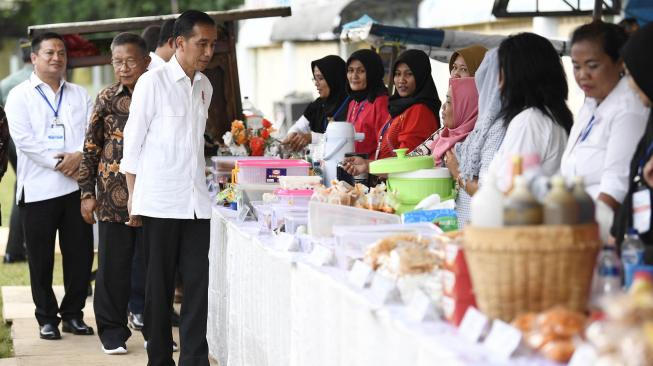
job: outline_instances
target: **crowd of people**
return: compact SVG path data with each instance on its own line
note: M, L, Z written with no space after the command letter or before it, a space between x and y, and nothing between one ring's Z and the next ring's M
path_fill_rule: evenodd
M98 221L99 241L94 306L98 335L105 354L126 354L130 328L143 331L150 365L172 365L177 345L172 338L174 289L181 283L184 290L180 318L180 365L208 365L207 326L208 257L211 208L204 175L203 136L213 89L203 72L213 55L217 36L216 23L205 13L190 10L169 21L152 34L121 33L112 40L110 56L117 82L100 91L94 103L82 86L66 81L66 49L63 37L53 32L36 35L31 42L21 83L16 75L0 109L0 173L4 173L13 145L17 154L16 215L18 243L25 241L35 313L41 339L60 340L61 332L89 336L96 332L84 322L83 313L93 258L92 224ZM571 36L571 55L575 80L586 96L575 121L567 105L568 85L560 57L548 39L529 32L507 37L495 50L476 45L454 51L449 62L449 87L442 102L433 79L429 56L421 50L408 50L399 55L390 70L395 91L389 93L384 81L384 65L378 53L365 49L354 52L346 61L333 54L311 62L311 70L319 96L290 129L284 143L298 151L319 138L331 121L349 121L366 139L355 143L356 156L345 158L344 167L352 176L367 173L371 161L395 156L394 149L407 148L411 155L432 155L435 166L448 168L457 186L456 209L461 227L469 220L470 200L489 174L495 174L503 191L510 189L511 156L524 156L524 163L538 166L530 181L536 186L538 178L561 174L570 182L579 175L597 204L597 221L611 230L613 242L619 243L628 227L635 227L646 244L653 244L651 229L651 189L653 182L653 122L650 115L653 81L648 65L653 23L643 27L629 37L623 27L598 21L578 27ZM58 232L63 261L66 294L59 304L52 290L55 237ZM9 258L20 258L20 253L8 250ZM653 263L653 251L648 250L646 262ZM152 38L156 46L148 47L145 38Z

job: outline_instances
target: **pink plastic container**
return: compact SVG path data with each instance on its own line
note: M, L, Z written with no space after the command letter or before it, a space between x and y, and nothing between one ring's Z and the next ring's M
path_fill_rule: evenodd
M237 182L242 183L253 184L278 183L279 176L308 176L310 164L304 160L286 159L275 159L273 160L242 160L237 162L238 169Z
M307 207L310 200L313 194L313 190L294 190L278 189L273 192L278 198L279 202L291 206L302 206Z

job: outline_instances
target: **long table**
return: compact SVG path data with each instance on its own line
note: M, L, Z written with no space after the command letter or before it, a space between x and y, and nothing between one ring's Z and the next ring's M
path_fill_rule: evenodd
M353 288L346 279L346 272L335 267L311 265L307 254L280 250L275 245L274 236L258 234L259 227L256 222L237 223L215 208L212 219L210 259L208 338L210 354L219 361L221 366L368 366L427 365L535 365L550 366L555 364L531 355L516 356L508 360L497 360L481 345L469 342L460 336L455 328L446 322L436 320L417 323L407 319L404 305L380 305L372 299L370 290Z

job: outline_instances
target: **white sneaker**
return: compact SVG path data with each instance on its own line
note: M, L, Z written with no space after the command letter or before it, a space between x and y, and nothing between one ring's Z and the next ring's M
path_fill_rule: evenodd
M178 346L176 342L174 340L172 343L172 350L173 352L177 352L178 350ZM147 350L147 341L144 341L144 349Z
M107 349L103 346L102 345L102 349L104 353L110 355L114 355L127 354L127 351L126 346L120 346L116 348L112 349Z

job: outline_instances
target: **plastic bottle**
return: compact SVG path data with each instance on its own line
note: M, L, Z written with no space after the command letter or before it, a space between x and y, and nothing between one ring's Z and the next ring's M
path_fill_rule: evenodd
M521 155L515 155L513 156L512 157L512 168L510 185L507 191L506 192L508 195L514 189L516 177L521 176L523 172L523 160Z
M602 248L597 261L595 277L595 281L593 295L593 300L595 301L606 295L613 295L622 292L622 268L614 246L608 245L604 245Z
M479 189L473 196L471 200L471 225L481 227L499 227L503 226L503 202L504 198L502 192L497 188L495 175L491 173L484 177Z
M567 191L566 184L562 176L556 175L551 180L552 188L543 201L544 219L544 225L572 225L577 223L578 215L578 205L573 195Z
M578 215L577 224L584 224L591 223L595 222L595 205L593 200L590 195L586 193L583 177L577 175L574 179L574 187L572 193L574 197L578 206Z
M263 118L262 116L262 112L258 110L247 96L245 96L242 105L242 110L245 121L246 127L255 130L263 127L262 122Z
M503 220L505 226L522 225L539 225L543 223L543 211L542 206L534 197L529 190L525 178L521 176L517 176L514 180L514 185L512 190L508 197L504 200L503 209Z
M640 239L637 232L634 228L629 228L621 246L621 258L623 263L625 279L625 288L628 289L632 283L636 267L644 263L644 253L645 249L644 244Z

